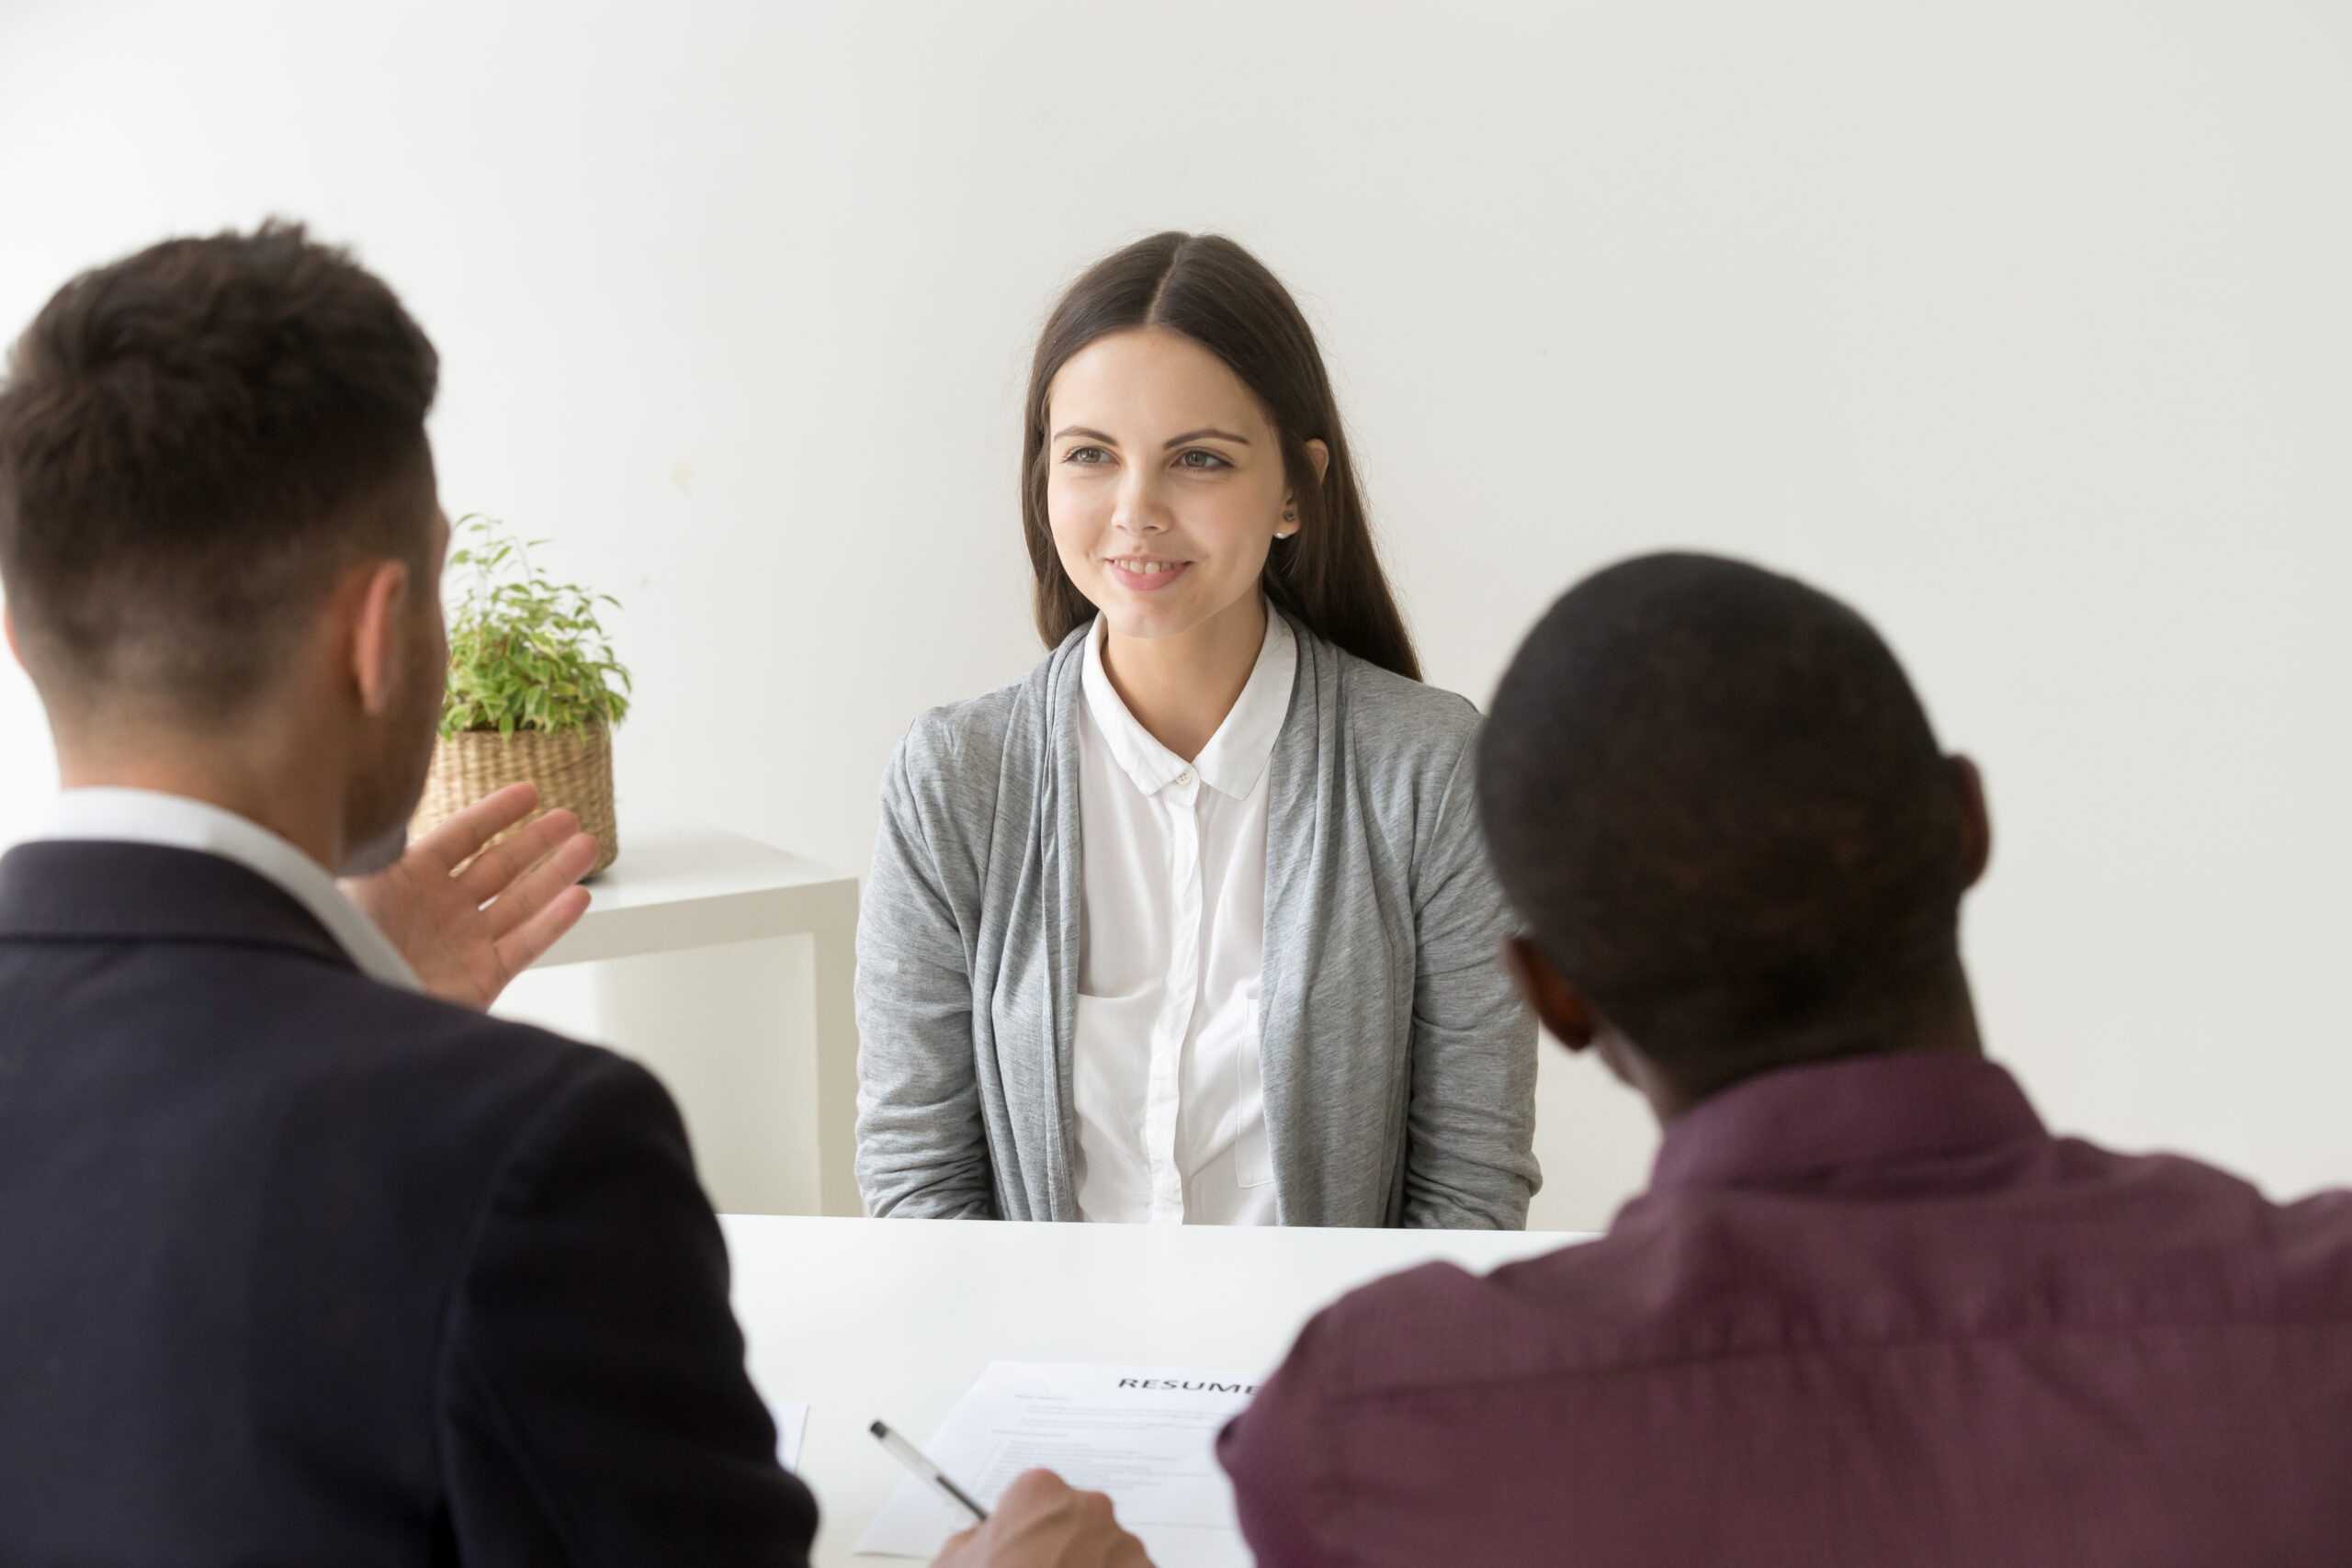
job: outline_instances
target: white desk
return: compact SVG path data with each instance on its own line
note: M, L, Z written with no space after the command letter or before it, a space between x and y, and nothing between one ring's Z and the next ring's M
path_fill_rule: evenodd
M644 1062L662 1077L683 1110L705 1183L718 1208L738 1213L862 1214L854 1172L857 1041L853 996L858 897L856 879L754 840L702 825L639 821L622 806L620 856L608 871L588 883L594 903L581 923L512 987L494 1010L608 1045Z
M733 1263L733 1305L747 1337L751 1374L769 1400L811 1404L799 1472L817 1495L823 1517L814 1559L820 1568L891 1562L852 1557L850 1549L901 1474L865 1430L878 1416L923 1440L991 1359L1127 1362L1272 1371L1311 1313L1360 1283L1418 1263L1443 1258L1480 1270L1582 1238L1571 1233L1506 1233L1036 1224L731 1215L723 1219Z

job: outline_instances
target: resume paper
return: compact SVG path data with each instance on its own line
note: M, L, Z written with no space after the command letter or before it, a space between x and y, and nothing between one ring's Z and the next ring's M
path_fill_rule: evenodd
M1214 1442L1221 1427L1248 1403L1259 1381L1256 1375L1150 1367L994 1361L923 1447L930 1459L951 1479L990 1508L1016 1475L1034 1468L1052 1469L1076 1488L1104 1492L1113 1499L1119 1524L1141 1539L1157 1568L1250 1568L1251 1558L1239 1534L1230 1485L1214 1457ZM904 1477L857 1542L857 1553L930 1558L956 1533L975 1522L964 1511L912 1475Z
M769 1404L768 1407L777 1433L777 1456L782 1466L788 1471L797 1471L809 1408L807 1403Z

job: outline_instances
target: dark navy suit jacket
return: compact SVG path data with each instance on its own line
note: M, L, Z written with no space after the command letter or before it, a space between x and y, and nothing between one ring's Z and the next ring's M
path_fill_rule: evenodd
M815 1525L812 1499L775 1461L772 1424L746 1376L722 1244L673 1103L647 1072L611 1054L369 982L289 895L228 859L147 844L27 843L0 859L0 1564L803 1564Z

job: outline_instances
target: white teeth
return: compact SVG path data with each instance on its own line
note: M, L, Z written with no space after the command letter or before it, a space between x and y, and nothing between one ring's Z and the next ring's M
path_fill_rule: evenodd
M1139 574L1155 574L1174 570L1175 563L1153 561L1137 561L1128 560L1118 563L1125 570Z

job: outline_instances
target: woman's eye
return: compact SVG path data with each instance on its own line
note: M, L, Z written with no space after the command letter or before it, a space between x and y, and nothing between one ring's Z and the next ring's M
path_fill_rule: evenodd
M1190 449L1181 454L1177 459L1178 465L1197 469L1207 470L1229 467L1227 461L1217 454L1202 449Z
M1096 466L1110 461L1109 454L1099 446L1081 446L1071 450L1066 454L1063 460L1067 463L1081 466Z

